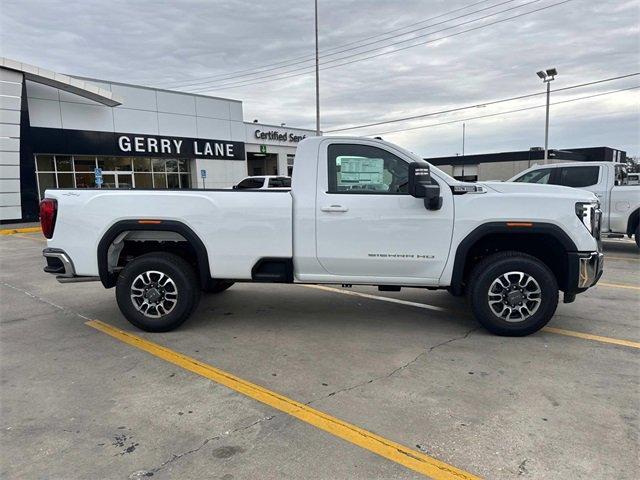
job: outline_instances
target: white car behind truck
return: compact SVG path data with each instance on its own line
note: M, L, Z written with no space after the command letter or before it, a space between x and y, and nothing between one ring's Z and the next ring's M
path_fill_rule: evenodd
M516 183L466 183L457 181L406 150L381 140L343 137L316 137L303 140L298 147L291 191L193 190L146 190L48 189L41 204L41 223L49 244L43 253L47 263L45 271L54 274L63 283L98 280L107 288L115 287L119 309L132 324L147 331L166 331L181 325L195 309L201 292L221 292L237 282L373 285L384 291L396 291L403 287L446 289L456 296L467 295L474 315L485 328L498 335L523 336L539 330L554 316L561 290L567 303L597 282L604 266L599 239L601 211L595 194L565 187Z
M546 165L536 165L513 177L510 181L526 183L557 185L583 189L594 193L599 199L603 213L602 226L602 235L607 237L620 238L626 235L630 238L634 235L636 244L640 249L640 228L639 223L640 201L640 186L630 180L624 164L609 162L574 162Z

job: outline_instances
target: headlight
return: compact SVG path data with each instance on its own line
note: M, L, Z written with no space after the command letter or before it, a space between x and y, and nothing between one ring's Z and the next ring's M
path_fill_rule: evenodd
M578 202L575 206L575 212L579 219L592 235L597 238L600 232L601 214L599 207L599 202Z

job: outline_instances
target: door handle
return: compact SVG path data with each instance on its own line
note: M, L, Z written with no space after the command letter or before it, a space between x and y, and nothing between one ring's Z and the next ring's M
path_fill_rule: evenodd
M321 207L321 211L326 212L347 212L348 208L341 205L333 205L329 206Z

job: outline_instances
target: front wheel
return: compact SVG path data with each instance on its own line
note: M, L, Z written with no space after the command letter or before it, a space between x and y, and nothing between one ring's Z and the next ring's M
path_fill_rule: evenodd
M127 264L119 276L116 285L116 297L119 308L128 321L140 329L151 332L161 332L173 330L182 324L190 315L197 305L200 295L198 280L192 266L180 257L169 253L149 253L136 258Z
M486 329L495 334L505 336L525 336L533 333L544 327L554 315L558 302L558 286L555 276L545 264L536 258L519 252L500 252L483 259L474 269L470 277L469 297L474 316Z

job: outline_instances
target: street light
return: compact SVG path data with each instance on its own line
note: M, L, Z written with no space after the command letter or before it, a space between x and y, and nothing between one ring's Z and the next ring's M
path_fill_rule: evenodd
M556 68L550 68L545 71L538 71L537 76L547 85L546 98L546 111L545 134L544 157L545 164L548 159L548 142L549 120L550 96L550 82L553 81L558 73Z

